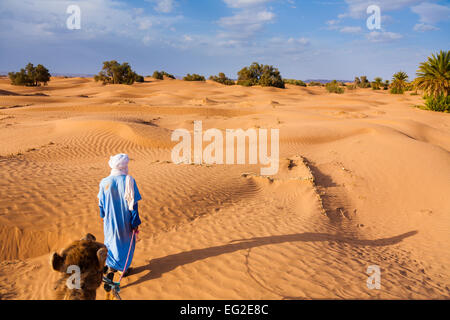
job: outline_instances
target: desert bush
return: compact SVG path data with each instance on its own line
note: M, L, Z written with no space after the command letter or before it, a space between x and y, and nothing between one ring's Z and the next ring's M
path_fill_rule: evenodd
M130 65L127 63L119 64L116 60L107 61L103 62L103 67L99 74L94 77L94 81L101 81L105 84L126 84L131 85L136 81L141 79L143 83L143 77L138 75L132 70Z
M154 78L160 80L164 80L164 76L171 79L175 79L175 76L164 71L155 71L152 76Z
M353 83L352 85L348 85L345 87L349 90L355 90L356 88L356 87Z
M383 85L382 80L382 78L380 77L376 77L372 83L371 86L373 90L380 90Z
M239 85L243 86L250 87L254 85L253 81L249 80L240 80L236 83Z
M33 85L33 82L27 74L25 70L26 69L21 68L20 72L12 72L8 73L8 75L10 79L12 85L20 85L29 86Z
M410 82L412 83L407 83L405 87L405 91L412 91L415 89L415 85L414 82Z
M426 108L430 110L449 113L450 111L450 95L447 95L441 94L436 96L432 95L426 95L424 96Z
M249 86L258 85L265 86L269 86L281 88L285 88L284 82L278 69L272 66L268 65L264 65L254 62L251 66L245 67L238 72L238 85Z
M367 76L360 76L360 81L357 85L358 87L363 88L370 88L371 86L370 82L367 80Z
M205 77L201 75L195 74L188 74L182 79L185 81L206 81Z
M322 83L313 81L310 81L308 84L308 86L323 86Z
M301 80L289 79L284 79L284 83L287 84L289 84L299 86L305 87L307 86L305 82Z
M393 94L404 94L405 90L404 88L394 87L393 86L390 90L390 93Z
M335 93L340 94L344 93L344 91L345 89L339 86L338 82L335 80L333 80L325 85L326 89L329 93Z
M164 76L171 79L176 79L175 76L164 71L162 71L163 76Z
M226 85L234 85L235 83L236 82L226 77L227 76L223 73L219 73L218 76L210 76L209 80L210 80Z
M18 72L12 72L8 73L9 79L10 77L11 84L15 85L34 86L39 86L42 82L45 86L49 82L51 76L48 70L42 64L38 64L35 68L32 63L28 63L24 70L23 68Z
M155 71L152 76L155 79L159 80L163 80L164 78L162 73L158 71Z

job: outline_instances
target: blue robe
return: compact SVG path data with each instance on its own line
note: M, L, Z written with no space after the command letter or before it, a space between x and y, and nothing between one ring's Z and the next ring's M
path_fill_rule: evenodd
M130 211L128 207L127 202L124 197L126 176L122 175L120 176L109 176L101 181L98 195L99 201L100 215L104 222L104 243L108 250L106 265L111 268L120 271L124 270L127 257L130 246L132 235L132 230L138 227L141 223L138 211L138 201L142 199L136 183L134 184L135 201L134 210ZM131 246L131 250L126 269L128 269L132 262L135 246L135 238Z

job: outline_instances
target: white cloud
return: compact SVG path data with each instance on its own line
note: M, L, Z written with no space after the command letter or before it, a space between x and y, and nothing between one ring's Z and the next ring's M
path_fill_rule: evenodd
M290 44L291 44L308 45L310 42L310 40L306 38L302 37L300 38L290 38L286 41Z
M138 19L139 29L142 30L147 30L151 28L153 24L151 19L150 19L146 17Z
M392 32L380 31L372 31L366 35L366 37L369 41L374 42L387 42L397 40L402 38L403 36L397 33Z
M265 10L257 12L244 11L237 14L233 16L228 17L224 17L219 20L220 25L226 27L237 27L239 28L243 26L252 25L259 25L268 22L272 21L275 16L272 12Z
M433 24L442 21L450 20L450 7L427 2L425 2L411 8L414 13L418 14L420 18L419 17L420 22L428 24Z
M165 13L169 13L173 11L175 3L175 1L173 0L147 0L145 1L153 2L156 4L154 8L157 12Z
M348 6L348 10L346 13L339 15L340 20L342 18L349 17L357 19L368 17L366 9L371 5L376 5L380 7L381 13L401 9L415 4L424 1L422 0L345 0Z
M57 1L51 0L27 1L3 0L2 7L0 11L0 35L7 36L12 33L16 37L32 37L37 40L50 39L60 40L66 38L68 34L73 38L93 39L108 36L116 36L127 37L142 40L145 44L150 38L146 35L151 28L154 34L157 28L167 28L180 19L180 16L168 16L160 17L146 14L142 8L133 8L123 2L115 0L81 0L76 3L81 8L81 29L74 32L69 32L66 27L66 20L70 14L66 14L66 7L74 1Z
M223 0L229 7L234 8L245 8L259 6L271 1L272 0Z
M263 28L265 24L273 21L275 17L274 13L265 9L259 10L261 11L245 10L241 11L232 16L226 17L221 18L217 23L225 30L219 34L221 37L239 39L249 38L255 34Z
M362 28L358 26L346 26L341 28L338 30L342 33L358 33L362 32Z
M341 26L339 20L330 20L325 23L328 25L327 29L330 30L337 30L342 33L348 33L355 34L360 33L363 31L361 27L359 26Z
M439 28L435 27L435 26L422 23L418 23L420 24L416 24L413 29L415 30L413 31L421 32L432 31L439 30Z
M294 0L286 0L290 7L294 9L298 8L296 6L296 4Z

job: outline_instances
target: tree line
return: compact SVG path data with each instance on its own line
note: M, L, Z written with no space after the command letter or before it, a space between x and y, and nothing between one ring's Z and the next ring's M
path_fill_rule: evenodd
M389 90L393 94L403 94L407 91L416 91L410 94L418 94L416 90L422 90L426 109L437 111L450 112L450 51L442 51L434 53L424 62L420 64L416 73L417 77L413 81L408 82L409 77L404 71L395 72L391 81L376 77L373 81L369 81L366 76L355 77L354 83L348 85L334 80L324 85L319 82L312 81L307 84L301 80L289 79L283 79L278 69L270 65L266 65L255 62L249 66L241 69L237 74L237 81L228 78L224 73L220 73L216 76L210 76L209 80L225 85L260 86L266 86L284 88L286 84L301 86L324 86L329 93L343 93L345 89L352 90L358 88L371 88L375 90ZM100 72L94 77L95 81L100 81L104 84L126 84L130 85L136 82L144 82L144 77L135 73L127 62L121 64L114 60L103 62L103 66ZM47 68L40 64L35 67L30 63L18 72L9 72L9 77L12 85L38 86L42 84L47 85L51 76ZM176 78L174 76L164 71L155 71L151 77L160 80ZM204 76L197 74L188 74L182 80L187 81L206 81Z

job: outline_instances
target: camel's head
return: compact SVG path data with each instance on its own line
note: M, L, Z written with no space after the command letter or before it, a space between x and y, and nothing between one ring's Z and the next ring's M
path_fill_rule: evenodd
M74 242L59 254L55 252L51 258L51 263L53 270L60 272L63 276L57 282L55 288L55 293L56 299L73 300L95 300L96 296L96 289L101 285L104 267L107 256L107 249L102 243L96 242L95 236L88 234L82 239Z

